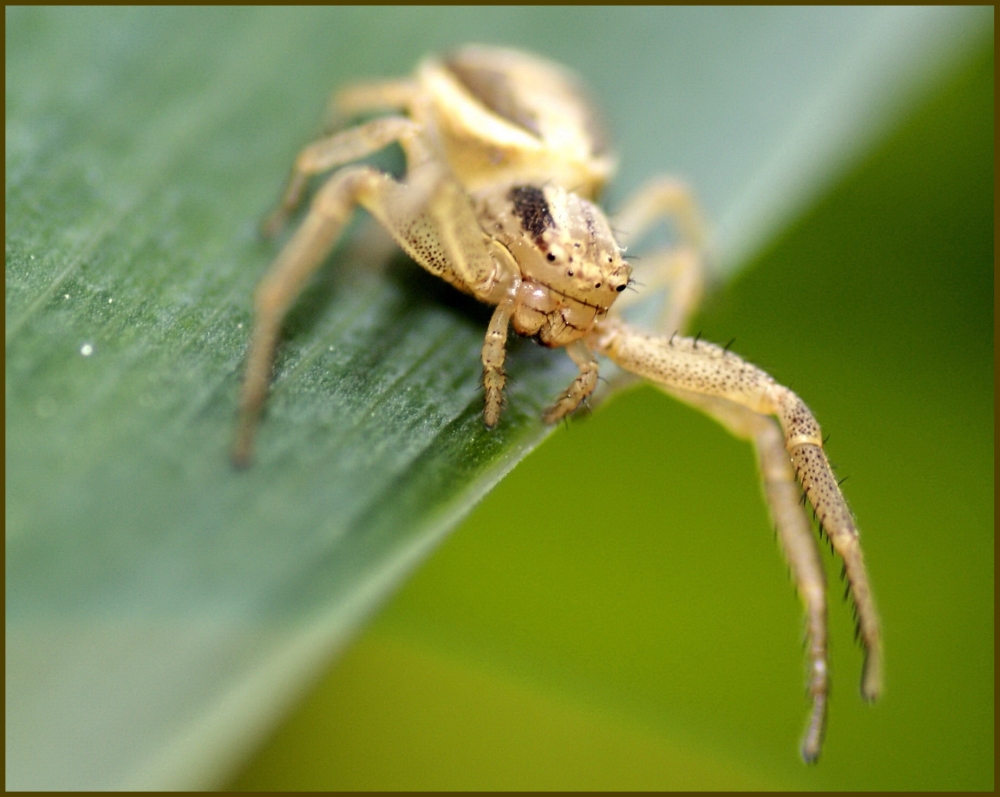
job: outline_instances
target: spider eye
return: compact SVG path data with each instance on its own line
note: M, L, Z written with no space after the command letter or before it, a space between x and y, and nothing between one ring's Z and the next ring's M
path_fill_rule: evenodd
M614 289L618 292L621 292L625 290L627 286L626 284L620 284Z
M548 253L547 256L547 261L552 262L556 260L556 256L552 253Z

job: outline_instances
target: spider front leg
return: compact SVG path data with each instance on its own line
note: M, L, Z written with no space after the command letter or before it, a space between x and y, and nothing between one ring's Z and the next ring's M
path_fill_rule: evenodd
M866 653L860 690L865 700L874 701L880 693L882 676L880 626L860 546L858 530L824 452L819 425L802 400L789 389L776 383L767 373L718 346L689 338L645 334L614 319L599 323L587 339L592 348L625 369L683 396L707 397L723 422L720 400L762 416L776 416L783 432L784 460L789 461L836 553L841 557L857 613L858 633ZM817 755L822 732L823 705L815 705L803 751L808 761ZM816 658L810 681L819 689L813 695L825 703L825 661ZM777 518L785 513L794 525L798 522L786 496L771 502ZM778 464L778 453L765 432L758 444L762 459L766 450L769 464ZM813 640L825 647L825 630ZM801 540L802 533L792 532L794 540ZM810 601L809 592L803 591L804 600ZM810 589L816 579L808 578Z
M817 541L811 530L807 514L799 498L800 492L780 428L774 420L726 399L661 387L665 392L705 413L716 420L736 437L750 441L756 450L765 495L781 546L806 613L806 647L809 660L808 689L812 702L812 708L801 747L803 759L811 764L818 758L824 733L829 685L827 655L826 584Z
M774 420L726 398L670 388L661 382L659 386L671 395L710 415L737 437L750 441L756 450L765 495L780 542L805 610L809 664L808 687L813 704L802 743L802 756L808 764L818 759L825 727L828 689L827 636L825 581L818 545L802 502L795 472L779 428ZM635 241L660 218L673 221L679 238L679 246L652 255L641 265L648 275L646 289L669 288L669 295L656 326L667 335L682 330L700 302L704 284L704 233L701 215L687 187L671 178L659 178L641 189L616 216L613 223L625 242ZM615 311L645 297L634 293L617 301Z

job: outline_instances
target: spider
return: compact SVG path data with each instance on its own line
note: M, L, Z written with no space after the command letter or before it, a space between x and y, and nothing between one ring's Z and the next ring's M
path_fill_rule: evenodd
M860 693L868 702L877 698L881 687L880 627L854 521L825 454L819 425L799 396L726 348L678 334L701 297L703 280L701 224L695 204L685 186L666 177L651 181L610 220L595 202L616 168L597 116L575 76L544 59L508 49L469 45L445 57L424 60L411 78L355 85L334 96L334 107L341 117L375 117L308 145L298 154L282 201L263 226L266 234L278 232L301 201L310 176L337 169L314 196L308 213L255 290L255 318L241 400L233 462L244 467L251 459L254 434L266 396L281 322L308 280L334 245L356 205L368 211L418 265L494 308L482 351L485 425L492 429L500 419L505 381L504 364L509 327L549 348L565 348L580 372L543 416L551 424L571 414L596 388L599 354L705 413L756 447L767 502L806 613L807 681L812 703L800 751L807 764L818 759L825 727L828 686L825 580L816 538L812 535L799 484L844 566L865 653ZM653 333L628 326L617 313L635 297L620 295L632 282L623 247L661 220L671 220L679 231L680 243L658 253L646 267L648 288L669 288L669 298ZM406 157L406 176L400 181L368 165L349 165L396 142Z

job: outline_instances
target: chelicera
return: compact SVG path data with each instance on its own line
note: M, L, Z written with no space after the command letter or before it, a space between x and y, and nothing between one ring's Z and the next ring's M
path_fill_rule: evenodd
M298 155L282 202L264 226L267 233L277 232L300 202L310 176L336 169L314 196L308 213L262 280L255 294L255 315L233 458L240 467L250 462L255 431L266 396L281 322L308 280L337 241L356 206L365 208L418 265L494 308L482 350L485 425L494 428L501 416L509 328L550 348L565 348L580 372L543 416L551 424L571 414L597 387L599 354L709 415L756 447L767 501L807 615L808 689L813 701L801 749L807 763L818 759L825 725L828 685L825 580L818 545L799 495L804 493L843 564L857 611L859 637L866 651L861 687L863 698L874 701L881 689L880 629L854 520L827 459L818 423L799 396L726 348L678 334L700 299L703 284L701 223L690 194L678 181L659 177L643 187L610 221L596 201L616 166L592 106L574 75L543 59L506 49L470 45L448 56L424 60L412 77L353 86L336 95L335 106L342 117L376 116L307 146ZM634 297L621 295L632 279L622 248L666 217L680 231L680 243L643 260L647 289L668 288L669 298L653 331L642 331L624 323L618 312ZM402 147L408 168L402 181L357 161L395 142Z

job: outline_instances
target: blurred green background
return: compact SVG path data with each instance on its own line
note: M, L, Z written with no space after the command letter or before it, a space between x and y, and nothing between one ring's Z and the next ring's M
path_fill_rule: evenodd
M861 705L849 607L831 599L833 694L826 749L818 767L805 769L796 752L805 712L800 609L773 541L750 450L704 418L646 387L627 391L556 432L488 497L347 652L232 783L239 788L712 788L992 788L993 778L993 335L993 16L962 59L943 58L941 40L909 34L945 12L852 9L8 9L6 86L7 772L53 788L198 787L222 782L357 624L490 482L543 434L536 414L573 369L565 357L514 343L509 413L494 434L481 429L477 365L484 313L395 256L385 278L363 270L372 253L348 245L291 316L256 468L237 476L224 465L254 285L276 248L258 241L253 226L274 200L295 150L316 133L328 90L352 78L405 74L421 55L470 40L518 44L580 70L605 108L623 160L608 205L613 207L652 174L668 169L692 180L716 233L718 284L695 328L758 363L801 394L819 416L857 516L886 631L887 692L879 706ZM903 41L924 43L895 72L886 66ZM829 559L831 594L839 593L838 565Z
M831 436L827 445L857 516L885 628L886 692L879 704L866 706L857 695L861 660L835 560L828 555L833 690L825 751L817 767L805 769L794 754L805 717L800 612L761 500L752 451L704 418L647 386L630 390L553 435L494 490L388 606L233 783L234 788L434 789L519 788L990 790L993 784L993 49L978 53L893 134L728 285L718 290L694 325L708 339L726 341L805 397Z

